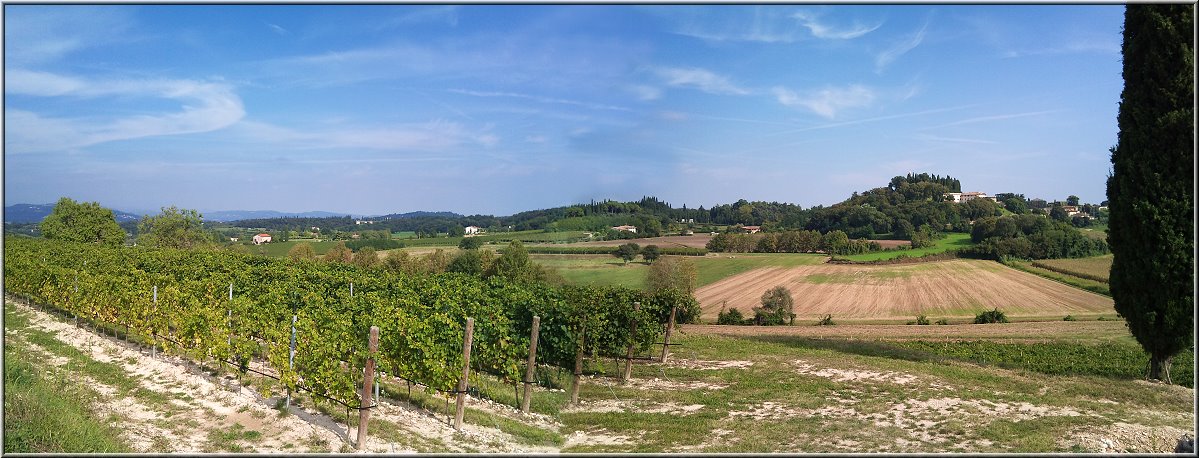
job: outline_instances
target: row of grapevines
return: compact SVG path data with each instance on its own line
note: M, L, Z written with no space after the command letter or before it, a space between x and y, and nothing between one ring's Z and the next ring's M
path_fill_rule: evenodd
M5 289L90 319L126 325L155 344L201 359L210 357L236 362L244 369L252 357L261 354L289 388L304 386L351 405L366 356L369 327L380 327L379 369L442 391L452 391L460 375L465 318L475 318L471 366L514 383L522 377L532 315L542 316L538 361L570 367L579 348L600 356L622 356L629 344L642 351L660 340L671 307L679 307L682 322L698 310L691 296L674 292L653 294L619 287L554 287L538 284L517 284L495 276L487 280L459 274L416 276L345 265L263 258L222 251L187 251L133 247L113 248L48 241L6 240L4 269ZM293 316L295 320L297 350L293 367L289 360ZM631 334L628 327L635 322L637 333ZM633 302L643 305L634 312Z

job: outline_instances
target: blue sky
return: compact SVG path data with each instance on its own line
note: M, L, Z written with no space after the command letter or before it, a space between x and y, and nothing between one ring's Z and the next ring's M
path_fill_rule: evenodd
M692 208L746 199L829 205L911 171L959 177L966 191L1015 192L1051 200L1077 194L1085 203L1103 201L1120 94L1122 6L855 5L685 6L106 5L5 5L4 203L49 203L64 195L121 209L150 210L169 205L205 210L262 209L379 214L422 210L503 215L597 199L635 200L647 195Z

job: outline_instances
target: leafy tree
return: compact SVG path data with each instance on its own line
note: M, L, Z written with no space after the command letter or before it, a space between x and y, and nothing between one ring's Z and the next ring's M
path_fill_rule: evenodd
M782 286L777 286L763 293L761 300L762 307L756 307L753 309L755 313L754 322L760 325L777 325L782 324L788 320L793 323L795 316L793 312L793 300L789 290Z
M68 197L61 197L50 214L46 216L40 224L41 232L44 238L75 242L117 246L122 244L126 235L115 220L112 210L100 206L98 202L78 203Z
M480 250L464 250L447 266L446 271L478 276L482 275L485 271L482 256Z
M648 245L641 249L641 255L647 262L652 263L656 260L661 256L661 252L660 248L656 245Z
M490 270L492 275L516 281L523 282L533 281L538 279L538 270L536 265L530 260L528 252L520 241L513 240L503 251L500 257L495 261Z
M152 217L146 216L138 223L138 242L143 245L154 247L164 247L186 249L205 247L213 245L213 238L203 229L202 216L196 210L182 209L172 206L162 208L162 213Z
M465 234L465 228L457 225L449 227L448 231L448 237L463 237Z
M1069 221L1069 214L1065 211L1063 206L1059 205L1054 205L1051 209L1049 215L1053 220L1060 221Z
M312 260L316 258L316 254L312 245L306 242L299 242L288 251L288 258L295 260Z
M619 246L613 253L614 256L623 259L626 264L636 258L636 257L640 252L640 247L635 243L627 243Z
M325 253L323 260L327 262L331 262L350 263L353 258L353 254L350 248L346 246L345 242L339 241Z
M962 216L970 220L975 220L983 217L992 216L999 216L1001 213L998 204L987 199L973 199L960 205L959 209Z
M1071 196L1068 196L1066 201L1067 205L1072 206L1078 206L1080 198L1079 197L1074 195L1069 195Z
M664 257L651 265L647 279L649 290L656 292L671 288L681 291L689 295L693 294L696 288L697 274L696 265L691 260L681 257Z
M1005 208L1012 213L1021 214L1028 212L1028 207L1023 198L1011 197L1002 201Z
M1194 5L1160 5L1138 4L1126 6L1122 51L1124 85L1119 106L1117 144L1111 151L1112 171L1106 187L1110 206L1108 241L1114 254L1109 286L1118 312L1126 320L1129 329L1150 357L1150 378L1170 381L1169 371L1175 354L1194 345L1194 260L1193 205L1194 149Z
M480 248L483 244L483 240L477 237L466 237L461 240L458 246L461 249L467 250L471 250Z
M353 255L352 263L357 266L365 268L370 268L378 266L380 263L376 250L372 247L368 246L361 249Z
M822 249L829 254L843 254L849 244L849 240L847 235L843 231L835 230L824 234L821 244Z

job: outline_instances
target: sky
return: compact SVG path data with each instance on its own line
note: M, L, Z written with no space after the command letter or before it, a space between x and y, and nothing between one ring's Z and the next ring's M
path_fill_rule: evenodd
M627 201L653 195L677 208L733 203L741 199L828 206L908 172L950 175L960 180L964 191L1013 192L1055 201L1074 194L1093 204L1104 200L1121 88L1122 5L764 5L650 6L620 5L4 5L4 203L52 203L62 196L124 210L149 211L172 205L204 211L229 210L328 211L373 215L423 210L498 215L604 199Z

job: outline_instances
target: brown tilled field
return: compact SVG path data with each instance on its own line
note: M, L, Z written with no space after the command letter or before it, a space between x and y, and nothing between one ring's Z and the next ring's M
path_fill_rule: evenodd
M736 275L698 289L695 294L703 310L701 319L714 321L722 307L737 308L747 315L752 315L752 308L760 305L760 297L767 289L782 285L790 290L798 320L811 320L830 314L836 319L867 320L910 320L923 313L931 319L972 317L979 312L998 308L1010 317L1060 317L1070 314L1114 314L1112 299L1009 268L995 262L975 260L952 260L908 265L875 266L826 264L811 266L762 268Z

